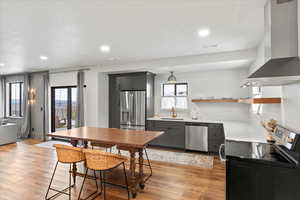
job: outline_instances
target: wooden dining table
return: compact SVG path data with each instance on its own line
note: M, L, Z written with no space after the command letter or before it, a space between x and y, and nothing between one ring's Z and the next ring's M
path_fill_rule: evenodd
M133 197L135 198L137 194L137 189L139 185L142 190L145 187L143 163L144 163L143 151L146 146L157 137L161 136L165 132L155 131L129 130L113 128L107 128L85 127L76 128L67 130L59 131L48 134L48 136L67 139L71 139L71 144L76 147L79 141L83 141L85 149L88 147L88 142L99 142L107 144L113 144L118 146L122 146L122 149L129 151L130 155L129 179L129 189ZM77 172L77 167L74 163L72 170L73 175L74 183L76 182L76 176L82 176L82 173ZM136 174L136 153L138 153L139 172Z

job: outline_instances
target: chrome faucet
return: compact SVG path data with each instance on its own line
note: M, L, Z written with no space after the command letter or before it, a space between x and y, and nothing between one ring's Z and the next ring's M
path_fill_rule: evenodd
M171 116L172 118L176 118L177 116L177 115L176 111L174 107L172 107L171 112Z

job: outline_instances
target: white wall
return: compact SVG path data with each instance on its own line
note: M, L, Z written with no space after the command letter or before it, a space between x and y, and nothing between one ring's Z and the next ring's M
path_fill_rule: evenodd
M98 108L98 126L101 127L108 127L109 125L109 118L108 120L109 114L108 115L109 111L109 82L108 75L104 73L99 72L98 75L98 98L99 107Z
M96 69L92 69L92 70L86 72L86 84L87 86L86 91L87 95L86 102L86 122L87 126L98 127L108 127L108 75L105 74L100 72Z
M85 100L85 125L92 127L108 127L108 76L104 73L99 72L99 69L95 68L91 68L90 70L85 71L85 83L86 87L84 91L85 95L84 102ZM50 81L50 87L61 86L70 86L77 85L77 73L75 70L74 72L70 72L56 73L50 74L49 83Z
M44 138L43 135L44 128L43 123L44 123L43 118L44 113L42 109L41 111L41 108L44 109L44 83L43 74L41 73L34 73L36 74L31 74L31 88L35 88L36 90L36 103L31 105L31 137L42 139Z
M249 75L251 74L261 67L265 62L265 47L264 38L260 43L257 48L257 57L256 59L250 67L249 70Z
M53 73L52 72L49 76L49 83L51 87L64 86L72 86L77 85L77 72L73 71L73 72Z
M300 120L299 116L300 114L300 83L296 83L298 84L294 84L283 86L282 88L283 104L283 122L285 126L295 130L300 133Z
M240 82L246 77L248 73L248 69L236 69L234 70L203 71L195 72L179 73L175 73L178 82L187 82L189 85L189 110L186 112L179 112L179 115L184 116L190 116L192 111L197 113L197 114L200 119L215 120L237 120L244 121L248 120L249 115L248 114L249 106L244 104L232 103L192 103L190 99L204 97L209 97L214 96L215 98L228 97L236 98L249 97L249 90L246 88L240 88ZM162 115L168 115L170 114L160 110L161 84L166 82L169 74L158 74L155 78L155 113L159 113Z

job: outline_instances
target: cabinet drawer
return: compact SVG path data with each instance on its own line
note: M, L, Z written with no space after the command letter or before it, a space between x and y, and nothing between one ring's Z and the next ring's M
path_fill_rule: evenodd
M209 127L209 140L218 140L216 141L224 140L224 134L223 125L221 124L210 124Z
M184 127L184 123L180 122L176 122L164 121L155 121L154 126L156 128L162 128L162 129L166 128L168 129L173 128L177 128Z

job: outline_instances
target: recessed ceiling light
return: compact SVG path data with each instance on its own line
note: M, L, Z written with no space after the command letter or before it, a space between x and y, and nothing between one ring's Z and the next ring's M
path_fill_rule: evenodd
M44 61L49 59L48 58L47 56L46 56L40 56L40 59Z
M0 67L4 67L6 65L4 63L0 63Z
M209 29L202 29L198 31L198 35L201 37L205 37L209 36L211 32L210 31Z
M110 46L106 45L101 45L100 48L101 52L105 53L109 53L111 50Z

